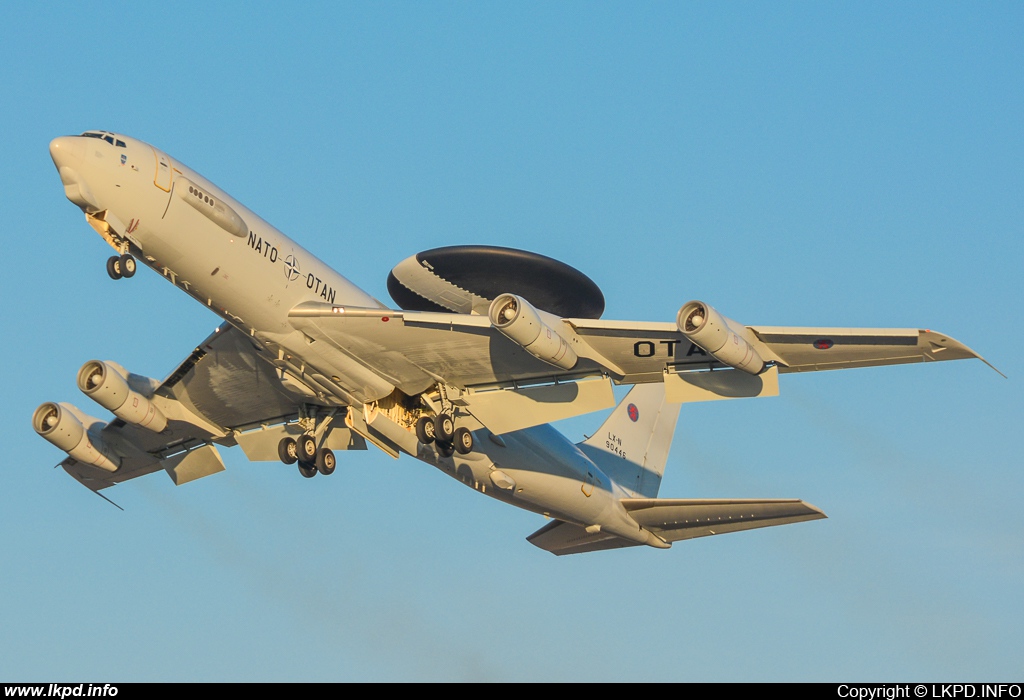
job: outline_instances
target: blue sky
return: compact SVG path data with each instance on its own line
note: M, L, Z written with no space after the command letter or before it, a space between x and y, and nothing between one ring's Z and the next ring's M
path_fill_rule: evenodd
M1018 3L523 3L211 4L25 4L5 9L0 55L5 155L0 173L7 273L0 277L8 362L0 411L6 480L0 513L0 680L67 680L1007 680L1024 672L1024 535L1020 369L1024 202L1024 8ZM699 297L744 324L933 328L967 343L1010 376L1005 380L977 361L784 376L780 398L684 406L661 494L667 497L800 497L825 510L828 520L680 543L667 552L643 548L557 559L524 541L544 520L488 499L423 464L374 452L342 455L336 475L306 481L281 464L248 464L239 450L223 450L227 472L178 488L161 473L107 491L126 511L111 508L53 467L62 455L30 430L30 412L45 400L71 401L95 415L105 415L75 389L74 374L88 358L109 359L162 379L219 321L147 269L128 283L110 282L102 268L109 251L64 196L46 148L50 138L91 128L116 130L149 141L200 172L380 299L390 267L418 250L465 242L520 247L563 260L590 275L606 293L608 318L671 321L682 302ZM601 422L596 414L560 426L575 440Z

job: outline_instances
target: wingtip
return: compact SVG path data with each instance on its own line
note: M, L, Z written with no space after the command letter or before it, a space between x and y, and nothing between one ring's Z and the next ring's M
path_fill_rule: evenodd
M1001 371L981 356L976 354L976 357L1005 379L1008 379L1007 375L1006 375Z
M975 358L980 360L986 365L1005 379L1008 379L1007 375L1006 375L991 363L978 353L969 348L964 346Z
M93 490L93 493L100 497L123 512L124 512L124 508L119 505L104 495L98 490Z
M920 332L928 336L935 336L942 338L949 342L952 347L957 347L969 356L980 360L1005 379L1009 379L1006 375L978 353L971 348L957 340L946 335L930 330L925 329Z
M827 519L828 517L826 513L816 506L805 501L800 501L804 506L813 512L811 519Z

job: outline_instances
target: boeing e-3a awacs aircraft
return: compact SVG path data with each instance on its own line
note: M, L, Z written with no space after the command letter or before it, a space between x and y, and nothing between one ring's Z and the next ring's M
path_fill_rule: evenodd
M82 209L88 222L115 250L106 267L112 279L131 278L139 261L225 319L163 382L131 373L113 362L90 360L78 371L78 388L117 417L110 423L88 416L70 404L45 402L32 415L35 431L68 454L62 468L93 492L163 469L178 485L225 469L215 446L240 446L250 460L282 460L307 477L334 472L337 452L374 446L397 458L402 452L427 462L488 496L554 519L528 540L557 555L639 545L667 548L682 539L826 517L820 510L799 500L709 500L656 498L681 403L777 395L779 373L980 357L948 336L928 330L742 326L700 300L683 304L674 323L599 320L605 303L598 286L580 272L551 258L507 248L460 246L425 251L400 262L388 277L388 290L401 309L390 308L357 287L200 175L145 142L101 130L53 139L49 150L69 200ZM575 446L546 423L614 406L612 383L635 385L595 435Z

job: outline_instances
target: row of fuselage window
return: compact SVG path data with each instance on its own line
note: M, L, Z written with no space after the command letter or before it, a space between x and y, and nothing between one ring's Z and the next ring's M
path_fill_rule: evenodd
M214 204L214 200L211 196L206 195L196 188L192 186L189 186L189 193L193 195L198 197L206 203L213 207Z

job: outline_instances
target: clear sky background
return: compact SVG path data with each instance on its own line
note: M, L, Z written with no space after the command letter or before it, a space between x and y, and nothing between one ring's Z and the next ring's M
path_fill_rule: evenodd
M1024 674L1024 535L1021 378L1024 193L1024 6L1019 3L480 3L279 4L275 3L19 3L4 8L0 45L3 248L0 312L6 351L0 418L4 476L0 507L0 680L560 680L1019 680ZM109 250L65 197L46 148L51 138L92 128L122 132L146 140L199 171L362 287L386 300L385 275L396 262L427 247L476 243L524 248L563 260L590 275L606 293L606 318L671 321L682 302L699 297L744 324L933 328L967 343L1009 375L1008 381L975 360L782 377L780 398L684 406L661 493L665 497L799 497L825 510L828 520L683 542L666 551L643 548L556 558L523 539L546 521L487 498L422 463L373 451L340 455L336 475L307 480L280 463L248 464L239 449L222 450L228 471L181 487L159 473L106 491L126 512L108 506L54 466L63 455L32 432L30 414L43 400L70 401L94 415L109 415L75 389L75 372L89 358L112 359L139 373L163 379L220 321L149 270L116 284L103 271ZM603 420L594 414L560 426L576 440Z

